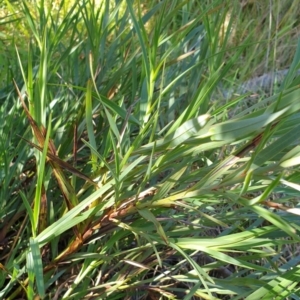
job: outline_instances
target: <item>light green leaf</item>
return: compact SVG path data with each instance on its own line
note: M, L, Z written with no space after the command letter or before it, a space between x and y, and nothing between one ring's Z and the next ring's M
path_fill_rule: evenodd
M189 138L195 136L197 136L198 132L206 125L211 116L208 114L206 114L190 120L184 123L172 134L171 134L165 138L165 141L170 141L170 147L174 147L183 143Z
M273 114L265 113L257 117L240 119L235 119L225 122L211 126L209 130L211 134L211 140L224 140L228 142L236 141L243 138L255 133L260 132L262 128L275 121L282 116L288 111L289 107L287 107Z
M161 225L157 220L153 214L147 209L138 209L139 214L144 218L150 221L154 224L156 228L158 233L166 244L168 245L168 239L164 231L162 226Z

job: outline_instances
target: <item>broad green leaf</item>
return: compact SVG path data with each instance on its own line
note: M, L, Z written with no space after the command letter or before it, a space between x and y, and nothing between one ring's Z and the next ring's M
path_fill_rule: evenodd
M38 243L33 239L30 239L30 248L29 252L27 256L28 264L28 271L33 273L34 275L35 276L31 278L35 278L36 282L37 290L40 297L43 298L46 296L45 292L44 279L43 270L43 266L42 262L41 255Z
M139 214L144 218L152 222L155 226L159 235L160 235L163 241L168 245L168 239L165 233L163 228L160 223L159 223L155 217L149 210L145 209L138 209Z
M273 114L265 113L257 117L240 119L235 119L219 124L214 125L208 130L211 134L211 140L224 140L228 142L236 141L243 138L247 136L261 131L263 127L264 127L279 119L282 116L288 111L289 107L287 107Z
M262 287L248 296L246 299L248 300L255 299L282 299L282 296L287 297L292 294L300 279L300 267L296 267L276 277L276 279L270 281Z
M267 220L283 231L287 233L290 236L296 241L299 241L300 239L296 232L296 231L288 222L284 220L279 216L272 212L264 208L257 205L253 205L255 206L249 206L250 209L259 215L263 218Z
M194 119L192 119L184 123L172 134L171 134L165 138L165 142L170 141L169 147L173 147L183 144L187 139L191 137L196 136L199 131L204 127L211 116L207 114L206 115L202 115Z
M281 167L286 168L287 168L298 165L300 164L300 146L297 146L295 147L285 155L282 157L279 163Z

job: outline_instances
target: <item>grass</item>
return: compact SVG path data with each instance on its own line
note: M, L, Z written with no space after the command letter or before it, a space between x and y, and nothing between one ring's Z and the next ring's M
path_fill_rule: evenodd
M244 7L237 2L214 0L199 5L198 1L152 1L139 5L130 1L73 1L55 2L56 8L44 1L4 2L0 25L4 29L0 39L3 47L0 101L1 134L0 151L0 245L1 249L0 298L7 299L283 299L299 299L299 139L300 104L298 100L300 44L296 37L299 31L297 6L264 1L259 5L250 1ZM237 86L244 80L268 71L287 67L291 68L282 85L250 107L243 106L247 95L233 96L229 101L214 96L221 83L229 88ZM265 13L260 23L254 21L259 12ZM238 104L242 107L237 115L231 115Z

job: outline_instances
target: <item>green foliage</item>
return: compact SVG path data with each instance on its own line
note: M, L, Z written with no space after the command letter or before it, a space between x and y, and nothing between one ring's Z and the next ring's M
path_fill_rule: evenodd
M299 218L300 162L299 129L300 119L299 88L300 44L295 44L293 57L282 57L283 65L291 65L281 87L248 105L246 95L234 95L229 100L219 97L218 91L233 81L239 71L241 78L250 77L249 66L274 62L277 57L260 55L257 46L265 49L282 38L292 40L297 22L297 12L287 9L276 15L280 28L265 28L255 41L253 22L245 11L254 7L241 7L238 1L190 1L89 1L17 1L4 3L7 15L1 16L0 27L5 26L2 53L9 53L10 59L1 58L0 64L7 74L1 75L0 112L0 220L1 259L0 264L0 298L57 299L146 299L295 299L299 298ZM283 7L279 3L273 7L261 7L271 17Z

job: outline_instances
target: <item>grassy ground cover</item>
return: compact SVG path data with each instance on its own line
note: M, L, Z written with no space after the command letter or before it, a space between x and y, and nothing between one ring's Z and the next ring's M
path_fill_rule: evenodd
M300 141L299 63L300 57L299 26L299 8L294 1L192 1L87 1L1 1L0 38L0 133L0 299L300 299L299 241ZM218 89L238 87L245 80L264 73L286 68L290 69L281 85L272 85L268 93L245 105L249 95L234 95L229 99L224 99Z

